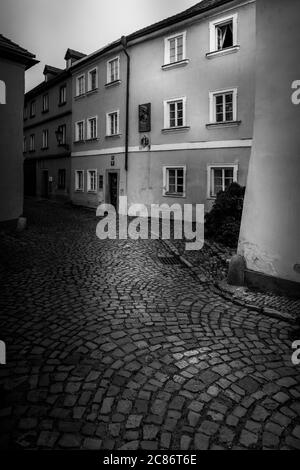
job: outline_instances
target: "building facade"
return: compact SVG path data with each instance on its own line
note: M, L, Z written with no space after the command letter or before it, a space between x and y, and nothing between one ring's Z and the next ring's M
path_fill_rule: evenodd
M1 134L0 144L0 222L16 221L22 215L23 209L23 169L22 146L23 124L24 80L25 71L38 62L33 55L23 48L14 43L0 34L0 136Z
M24 138L23 142L24 170L25 177L24 182L26 195L63 199L70 199L70 170L71 136L72 92L72 81L69 66L84 55L75 51L68 50L65 57L66 63L66 69L62 70L46 65L44 69L44 82L25 94L24 113Z
M253 131L255 66L255 1L205 0L187 11L132 34L78 61L71 67L73 95L71 177L71 199L76 204L95 207L101 202L110 202L117 206L119 196L128 195L128 203L159 204L173 204L202 203L209 210L219 190L224 189L233 181L246 185ZM129 95L129 105L127 109L127 91Z

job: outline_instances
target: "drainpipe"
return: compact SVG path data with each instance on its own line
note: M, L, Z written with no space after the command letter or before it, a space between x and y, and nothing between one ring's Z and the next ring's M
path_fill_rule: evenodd
M129 97L130 75L130 57L127 50L127 39L125 36L121 36L121 44L123 48L123 50L127 58L127 70L126 91L126 116L125 137L125 170L127 174L128 168L128 160L129 138ZM127 189L126 187L126 191L127 193Z

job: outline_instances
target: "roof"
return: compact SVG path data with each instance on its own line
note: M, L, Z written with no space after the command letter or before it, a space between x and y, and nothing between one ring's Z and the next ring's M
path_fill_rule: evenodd
M73 58L80 59L86 56L86 54L80 52L72 49L68 48L65 55L64 59L67 60L70 58Z
M215 8L220 7L234 1L235 0L203 0L193 6L177 14L162 20L128 35L126 38L127 43L149 34L153 33L162 29L198 15L209 11ZM122 46L122 38L121 38L113 42L90 54L82 59L78 60L71 68L73 69L91 59L108 52L118 46Z
M43 73L45 74L49 73L55 75L56 75L63 72L63 69L57 68L49 65L45 65Z
M24 48L15 43L1 34L0 35L0 56L24 64L26 70L39 62L39 61L35 59L36 56Z

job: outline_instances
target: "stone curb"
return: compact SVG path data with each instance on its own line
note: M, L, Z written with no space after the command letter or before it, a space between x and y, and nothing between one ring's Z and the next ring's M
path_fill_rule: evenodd
M213 285L216 293L220 294L224 298L230 301L235 304L251 310L256 311L269 317L274 318L279 320L290 324L296 326L296 321L295 317L285 312L278 311L278 310L266 307L260 307L254 304L247 304L242 300L237 298L233 298L232 293L220 282L211 282L207 280L205 281L202 276L199 275L194 272L201 284L209 283ZM175 255L179 257L180 261L185 265L192 270L196 268L183 256L179 254L179 252L172 242L168 240L161 240Z

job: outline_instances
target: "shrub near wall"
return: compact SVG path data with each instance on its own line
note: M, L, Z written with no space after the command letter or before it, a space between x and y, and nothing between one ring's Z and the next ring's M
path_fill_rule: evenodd
M205 233L206 237L211 238L216 241L225 245L233 248L237 247L243 208L245 189L236 183L232 183L224 192L222 191L218 193L216 200L212 209L205 217Z

